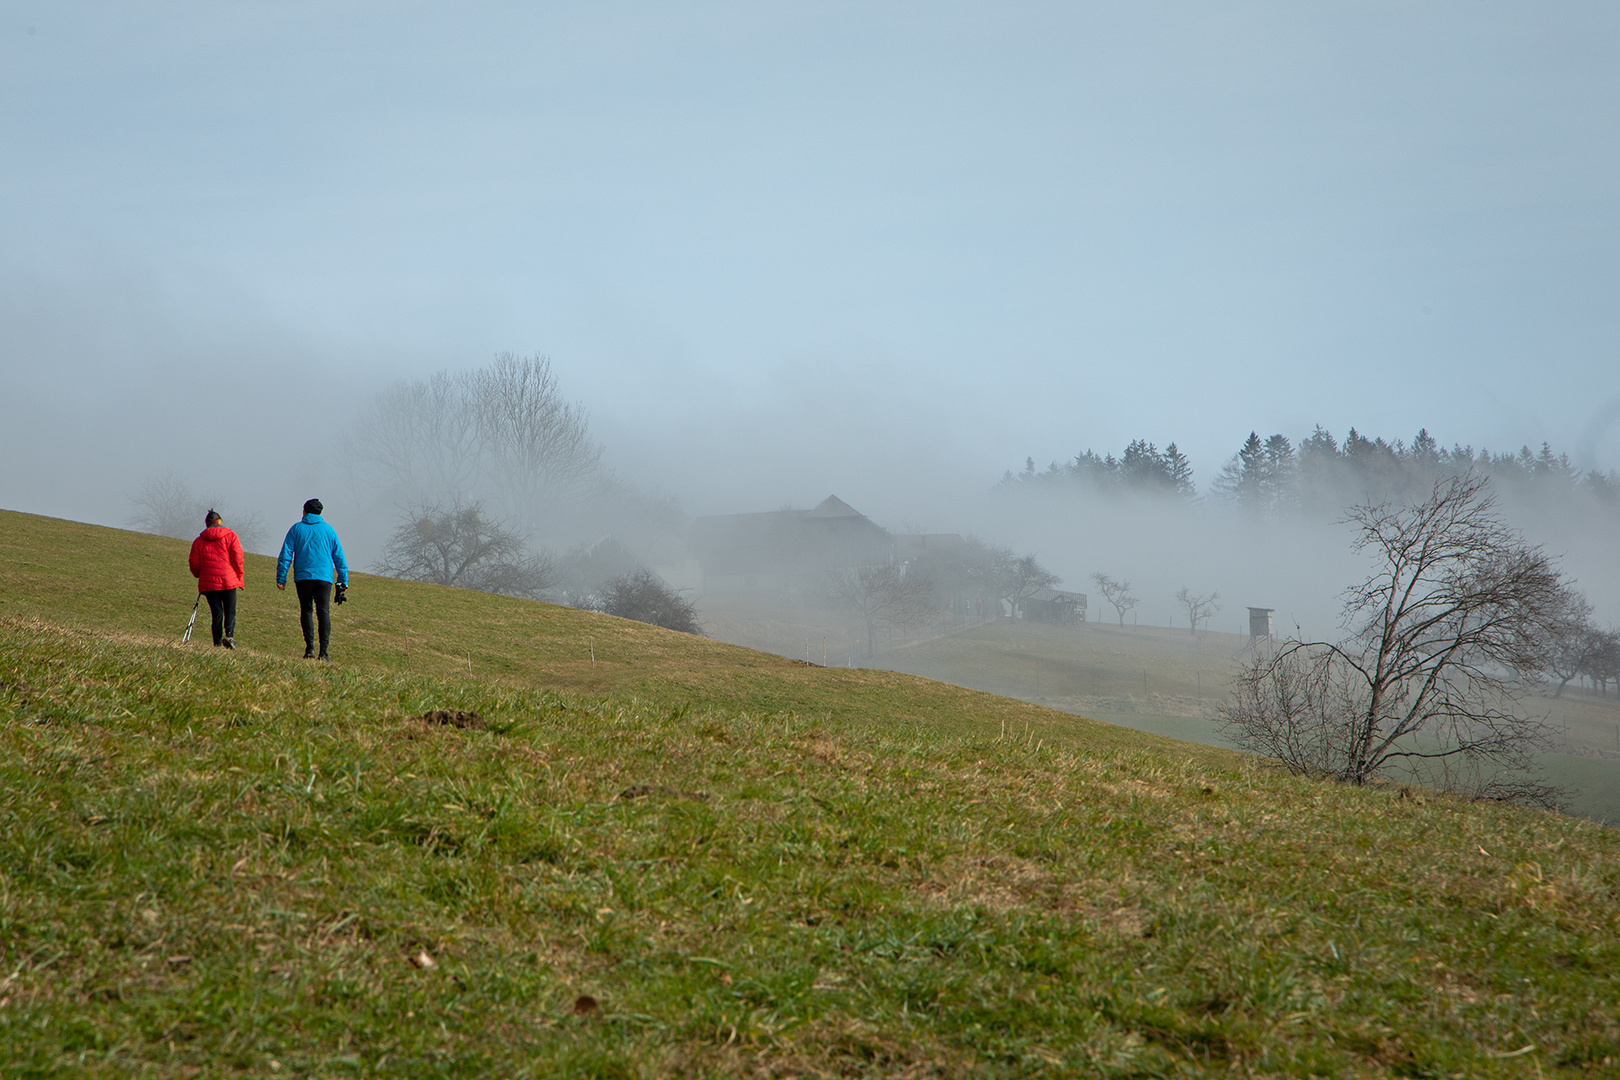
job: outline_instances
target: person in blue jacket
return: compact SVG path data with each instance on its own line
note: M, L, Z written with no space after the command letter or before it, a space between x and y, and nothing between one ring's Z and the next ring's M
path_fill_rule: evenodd
M306 646L304 659L315 658L316 624L318 617L319 637L319 661L329 661L328 650L331 626L330 613L334 581L337 589L337 602L342 604L348 584L348 568L340 541L334 529L321 518L323 506L319 499L309 499L304 505L303 518L291 527L285 538L277 565L277 589L285 590L288 571L291 566L300 606L300 622Z

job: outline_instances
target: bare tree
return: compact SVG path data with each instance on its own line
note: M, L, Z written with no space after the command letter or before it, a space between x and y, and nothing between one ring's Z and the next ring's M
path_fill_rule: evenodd
M553 499L574 495L599 476L602 449L590 440L585 413L564 399L548 359L503 353L488 368L455 374L440 372L424 380L397 383L378 394L364 411L347 449L363 471L412 499L436 502L470 492L482 493L531 532L544 506Z
M1568 601L1566 586L1549 558L1500 521L1485 479L1469 474L1437 481L1428 497L1412 505L1366 504L1354 507L1346 520L1359 528L1354 549L1374 555L1376 570L1344 594L1343 624L1348 636L1337 642L1291 640L1254 658L1238 676L1233 700L1220 709L1225 730L1242 748L1275 757L1297 772L1362 784L1399 765L1413 779L1489 796L1550 802L1555 792L1521 779L1533 770L1532 756L1547 734L1542 720L1523 714L1519 700L1544 671L1551 626Z
M1620 630L1594 630L1594 640L1581 674L1593 679L1594 686L1602 694L1606 694L1608 681L1616 681L1617 693L1620 693Z
M227 526L236 532L245 549L256 552L264 538L264 525L255 514L233 515L223 498L202 498L195 495L189 485L176 474L171 472L149 480L132 500L136 511L131 520L131 526L142 531L182 539L192 539L205 527L205 516L211 508L221 514Z
M481 443L506 506L532 517L549 497L574 494L598 469L603 450L590 440L584 412L564 399L547 357L524 357L502 352L490 367L476 372L470 383Z
M1001 571L1001 590L1016 617L1023 602L1042 590L1053 588L1061 582L1061 578L1043 568L1032 554L1007 559Z
M130 520L133 526L142 531L169 537L188 539L196 535L202 528L202 515L196 512L196 500L189 486L175 474L168 473L148 481L137 496L132 499L136 511Z
M1220 595L1217 591L1204 595L1192 593L1184 584L1175 595L1175 600L1188 611L1192 634L1196 634L1197 626L1200 621L1206 620L1221 610Z
M529 552L522 538L495 520L485 517L479 503L464 505L457 501L420 505L408 511L391 538L377 572L390 576L527 598L539 598L550 585L553 574L547 557Z
M1591 623L1592 606L1584 597L1570 590L1563 607L1554 617L1551 625L1546 674L1557 680L1554 698L1561 696L1569 681L1588 673L1593 661L1603 648L1605 634Z
M975 536L968 536L965 542L961 575L964 591L978 594L973 598L982 603L988 599L996 608L995 614L999 616L999 605L1008 568L1015 558L1011 549L1004 546L991 544Z
M400 381L379 392L360 414L354 435L348 442L347 455L387 484L418 498L438 499L475 488L485 461L470 375L439 372L424 380Z
M929 600L933 587L932 582L922 575L909 573L905 563L890 563L835 569L829 573L833 595L858 614L864 621L867 635L866 657L874 656L876 624L881 621L896 629L915 626L927 617Z
M1117 610L1120 627L1123 627L1124 614L1138 605L1141 601L1131 590L1131 582L1127 580L1116 580L1101 572L1092 574L1091 578L1107 602Z
M610 615L642 622L685 633L700 635L702 630L697 618L695 604L648 570L641 570L620 575L605 582L592 608Z

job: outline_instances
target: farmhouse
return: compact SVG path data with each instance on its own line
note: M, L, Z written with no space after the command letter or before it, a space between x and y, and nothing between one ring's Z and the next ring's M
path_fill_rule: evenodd
M894 536L839 498L831 495L812 509L700 517L693 521L690 532L691 549L701 568L704 590L712 592L800 591L831 569L887 563L894 558Z
M895 534L894 539L894 558L908 565L908 569L934 582L933 604L937 609L961 616L967 616L987 609L993 613L999 611L1000 600L984 587L983 579L975 580L972 545L959 534L949 533Z

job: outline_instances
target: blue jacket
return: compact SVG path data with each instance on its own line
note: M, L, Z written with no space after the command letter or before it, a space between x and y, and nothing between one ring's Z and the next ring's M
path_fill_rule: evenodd
M294 568L294 581L315 580L332 582L335 569L337 582L346 585L348 581L348 568L342 547L335 530L317 514L305 514L300 522L294 524L286 535L277 564L277 585L285 585L289 564Z

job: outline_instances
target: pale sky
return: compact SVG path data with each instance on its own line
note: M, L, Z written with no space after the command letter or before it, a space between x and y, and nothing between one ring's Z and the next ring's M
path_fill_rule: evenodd
M865 509L947 518L952 486L983 489L1007 469L1146 438L1190 452L1203 488L1251 429L1303 437L1316 425L1509 449L1546 440L1589 465L1620 468L1620 7L1610 3L768 4L0 3L0 506L122 523L109 494L178 462L264 489L336 476L325 441L380 380L481 364L499 350L548 354L621 473L677 494L691 513L810 505L833 490Z

